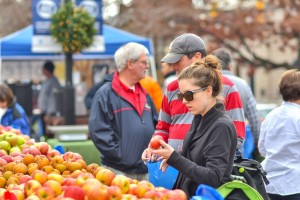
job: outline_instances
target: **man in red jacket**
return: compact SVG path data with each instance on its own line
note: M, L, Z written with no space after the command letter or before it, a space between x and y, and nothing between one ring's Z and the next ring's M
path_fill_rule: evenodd
M179 91L178 82L176 79L168 85L163 98L161 110L159 116L159 120L153 137L158 136L162 136L164 140L170 144L176 151L181 152L183 141L189 129L193 119L193 115L188 112L188 108L180 101L176 98ZM190 33L186 33L179 36L172 41L170 45L169 51L161 61L170 64L175 71L177 75L184 69L196 61L199 61L206 56L206 50L204 42L199 36ZM224 102L225 108L227 112L233 121L238 135L238 148L241 149L245 135L245 123L242 103L237 89L231 81L222 75L222 82L223 84L221 97ZM142 156L143 160L150 160L150 152L146 149Z

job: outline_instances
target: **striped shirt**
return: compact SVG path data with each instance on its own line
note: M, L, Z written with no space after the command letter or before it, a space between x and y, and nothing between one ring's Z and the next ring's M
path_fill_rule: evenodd
M154 135L159 135L163 137L165 141L169 143L176 151L181 151L182 145L184 138L190 127L194 117L188 110L185 104L177 99L177 94L179 91L178 81L176 80L169 84L165 92L162 103L162 107L159 116L159 120ZM237 90L234 84L226 77L222 76L222 96L224 100L225 109L226 111L233 121L239 138L245 139L245 122L241 99Z

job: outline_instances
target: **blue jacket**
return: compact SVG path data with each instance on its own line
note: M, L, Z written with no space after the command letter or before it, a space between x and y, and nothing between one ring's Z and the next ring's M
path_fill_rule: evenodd
M13 103L13 105L9 107L4 115L2 116L1 123L4 126L10 126L16 129L18 129L25 135L30 135L30 127L27 116L22 106L17 103Z
M157 121L158 114L154 105L149 95L146 93L146 103L145 103L142 115L139 115L138 111L127 101L118 94L112 87L112 82L106 82L97 92L93 100L89 121L89 130L91 138L99 151L100 151L102 164L106 165L120 171L127 173L133 173L142 174L147 173L147 168L141 159L141 154L148 146L148 144L154 132Z

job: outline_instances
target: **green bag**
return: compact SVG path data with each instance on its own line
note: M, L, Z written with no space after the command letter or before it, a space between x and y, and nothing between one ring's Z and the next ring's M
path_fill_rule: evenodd
M234 191L235 191L238 189L242 191L244 193L242 194L237 194L232 198L228 198L231 199L240 199L238 200L244 199L246 199L242 197L246 197L250 200L264 200L260 193L258 192L253 188L247 184L243 182L238 180L235 180L224 184L217 189L217 190L221 195L224 199L229 199L225 197L227 197Z

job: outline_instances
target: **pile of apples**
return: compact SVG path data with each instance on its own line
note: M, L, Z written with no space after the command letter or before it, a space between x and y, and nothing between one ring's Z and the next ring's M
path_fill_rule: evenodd
M149 181L140 181L131 179L123 175L117 175L112 171L94 163L87 165L80 154L73 152L67 152L63 154L56 150L52 149L50 145L45 142L34 142L27 136L23 135L17 130L5 127L0 127L0 200L12 199L21 200L46 200L50 199L65 200L120 200L150 199L163 200L171 199L182 200L188 199L182 190L168 190L162 187L154 187Z

